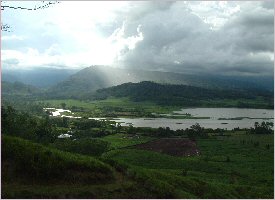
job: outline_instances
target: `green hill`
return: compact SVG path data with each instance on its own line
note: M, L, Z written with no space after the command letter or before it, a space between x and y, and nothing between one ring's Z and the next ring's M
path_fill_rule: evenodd
M133 101L150 101L162 105L189 106L199 106L211 105L226 106L225 103L229 101L236 101L238 107L258 107L256 106L273 108L273 95L271 92L264 94L242 90L237 90L207 89L199 87L184 85L159 84L153 82L145 81L138 83L126 83L121 85L103 89L97 90L95 94L91 94L90 98L101 99L105 99L111 97L129 97ZM223 105L218 105L218 103L225 104Z

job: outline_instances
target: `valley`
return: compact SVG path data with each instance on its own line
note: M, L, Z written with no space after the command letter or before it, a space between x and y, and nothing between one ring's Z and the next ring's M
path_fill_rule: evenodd
M273 198L273 158L274 140L273 127L274 117L272 92L258 89L201 87L189 85L146 81L127 83L105 88L101 85L96 89L82 83L66 84L73 82L74 74L69 80L57 84L56 89L63 85L61 91L36 87L18 82L2 82L2 142L5 146L2 156L2 189L4 198Z
M49 1L1 1L1 193L1 199L274 199L274 0L258 1Z

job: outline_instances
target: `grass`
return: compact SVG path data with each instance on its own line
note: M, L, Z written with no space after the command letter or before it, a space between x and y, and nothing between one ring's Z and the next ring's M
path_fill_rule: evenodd
M156 198L156 194L153 194L145 188L140 184L129 180L125 180L122 182L118 182L111 184L97 185L81 184L67 185L69 184L47 185L37 185L29 184L31 185L13 184L6 184L2 185L2 197L13 199L17 198L24 199L32 198L43 199L49 199L47 198L56 199L67 199L71 198L76 199L119 199L136 198L145 199L149 197Z
M138 138L136 137L132 137L131 135L125 134L119 133L121 134L109 135L102 138L101 139L101 140L109 142L111 144L110 148L113 149L120 148L133 145L144 143L149 141L153 139L154 138L143 136L139 136Z
M201 156L187 157L177 157L149 151L123 148L110 151L104 154L99 160L92 157L64 152L18 138L2 135L2 197L9 198L148 198L274 198L274 190L273 165L274 161L273 154L274 147L273 135L255 135L233 134L229 137L215 136L208 139L199 139L197 143L202 154ZM102 138L111 142L114 148L124 147L137 142L146 142L152 138L145 137L138 141L127 139L123 143L120 139L124 137L124 133Z
M5 182L12 182L15 174L20 177L20 181L25 179L25 176L31 179L32 182L38 182L42 181L51 182L93 183L102 183L114 180L114 176L112 168L108 165L94 158L86 156L64 152L25 140L19 138L2 135L2 161L4 164L2 170L3 177L1 178Z
M152 177L152 173L146 170L135 168L128 169L128 174L124 174L117 171L108 165L91 157L83 156L76 154L67 153L50 148L21 139L4 135L2 137L3 150L2 155L2 197L5 198L145 198L173 198L178 197L174 187L165 182ZM192 194L184 193L186 198L186 194L192 198Z
M98 199L109 198L156 198L158 193L153 193L145 187L140 182L131 180L126 176L117 171L108 164L92 157L79 155L79 154L68 153L51 148L22 139L5 135L2 135L2 166L1 170L2 174L1 197L4 198L94 198Z
M121 163L125 163L138 170L144 170L156 179L165 182L173 187L178 193L177 194L182 198L181 193L193 195L198 198L273 198L274 187L273 166L274 161L273 154L274 145L273 140L273 135L236 135L228 137L221 137L210 139L201 139L197 141L200 150L203 155L192 157L176 157L148 151L132 149L121 149L108 152L104 156ZM198 186L205 188L203 191L196 191ZM191 185L189 189L183 188L184 184ZM242 143L243 139L247 141L245 144ZM174 184L175 182L179 184L178 186ZM259 145L255 145L258 141Z

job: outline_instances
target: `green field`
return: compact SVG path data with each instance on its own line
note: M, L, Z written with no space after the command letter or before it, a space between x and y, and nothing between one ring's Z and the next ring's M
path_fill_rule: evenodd
M100 139L104 141L110 142L111 146L109 146L113 149L115 149L130 146L147 142L153 139L154 138L143 136L139 136L137 137L126 134L117 134L113 135L109 135L102 138Z
M273 198L274 187L273 168L274 161L273 154L274 148L273 135L249 135L238 132L228 131L228 136L212 136L207 139L197 139L197 144L201 154L197 156L185 157L178 157L149 151L134 149L132 145L143 143L157 138L142 136L135 138L131 135L122 133L105 136L99 139L110 143L111 150L98 157L84 156L74 153L65 152L54 149L51 145L47 147L17 138L3 135L2 140L3 145L2 160L2 189L4 197L11 198L117 198Z
M155 179L165 182L170 185L173 185L176 190L179 190L179 194L186 192L190 193L186 188L182 188L182 184L173 184L178 181L183 184L196 184L191 181L197 181L206 187L205 191L201 191L201 194L191 193L195 198L215 198L215 196L230 198L273 198L273 188L274 184L273 171L273 166L274 160L273 155L274 144L273 139L273 135L236 135L228 137L223 137L208 139L201 139L197 141L201 154L200 156L188 157L181 158L148 151L131 149L125 149L115 150L107 153L103 156L116 160L118 162L130 164L135 169L144 170L151 174L156 174L161 173L161 175L155 176ZM210 188L215 194L211 194Z

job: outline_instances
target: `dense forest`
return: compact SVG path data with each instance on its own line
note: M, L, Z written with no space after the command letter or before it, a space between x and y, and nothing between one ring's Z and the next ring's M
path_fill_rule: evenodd
M263 99L265 104L261 106L268 108L273 108L273 94L270 92L253 91L239 90L208 89L192 86L182 85L162 84L146 81L138 83L126 83L121 85L108 88L104 89L100 89L90 96L91 99L105 99L109 97L129 97L133 101L152 101L162 105L190 106L201 106L205 102L209 102L217 100L236 100L242 99L251 100L255 100L259 98ZM249 105L249 103L239 101L241 102L236 107L253 107L253 105Z
M74 99L85 100L101 100L113 97L119 98L124 97L130 98L131 101L136 102L153 102L163 106L181 106L188 107L192 106L203 107L229 107L252 108L273 108L274 103L273 100L273 93L268 91L262 90L228 89L208 89L200 87L185 85L161 84L149 81L145 81L138 83L125 83L120 85L107 88L99 89L90 93L87 85L87 91L81 91L77 96L69 96ZM10 83L8 82L3 82L2 89L3 100L13 102L20 99L36 100L57 99L61 98L54 97L56 92L49 92L52 90L39 89L33 86L24 84L19 82ZM66 94L64 97L68 97Z

